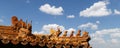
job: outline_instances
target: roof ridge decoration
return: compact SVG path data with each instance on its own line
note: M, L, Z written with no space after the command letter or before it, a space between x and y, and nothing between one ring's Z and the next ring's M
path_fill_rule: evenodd
M32 46L36 46L36 45L40 47L45 47L46 45L46 48L78 48L76 47L81 48L92 48L89 43L90 39L91 39L88 32L84 31L84 33L83 31L81 36L81 30L78 30L77 34L74 36L74 31L71 31L71 33L68 37L67 32L68 31L64 31L63 35L61 37L60 34L62 33L60 29L58 27L57 31L53 29L50 29L50 33L49 35L45 35L39 34L38 35L30 33L32 32L32 27L31 23L27 23L27 19L25 23L22 19L18 20L19 19L15 16L14 15L11 19L11 21L12 25L10 26L0 26L0 40L3 44L7 44L12 43L14 45L20 44L25 46L26 45L30 44Z

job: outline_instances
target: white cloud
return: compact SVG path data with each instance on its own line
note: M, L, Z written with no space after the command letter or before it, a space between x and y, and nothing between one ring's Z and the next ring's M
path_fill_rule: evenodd
M70 35L73 30L75 35L76 29L72 28L70 28L66 31L68 31L67 35L69 36Z
M72 28L69 28L67 31L69 32L74 31L75 33L76 29Z
M57 30L58 26L59 27L61 31L65 30L64 26L59 25L55 24L47 24L49 25L44 25L42 29L46 31L49 31L51 28Z
M98 21L95 22L97 23L90 23L90 22L85 24L79 25L78 28L82 29L86 29L90 28L90 29L94 30L98 29L98 23L101 23Z
M120 41L119 42L120 38L120 28L113 28L111 29L105 29L94 32L96 33L91 34L92 40L90 42L93 48L98 48L96 47L101 48L114 48L112 47L117 48L119 48L120 46L119 47ZM119 34L119 35L118 36L118 34ZM113 44L114 44L114 45L113 46Z
M100 38L92 38L92 43L93 43L97 42L101 44L106 43L104 39L99 37Z
M118 32L110 34L112 38L118 38L119 37L120 39L120 33Z
M45 4L41 6L40 6L39 10L45 13L53 15L63 15L63 11L64 11L62 7L61 6L57 8L57 7L49 5L50 4Z
M75 16L73 15L68 15L67 18L75 18Z
M115 44L120 42L116 39L111 39L111 42Z
M45 32L44 31L40 31L40 32L38 31L34 31L33 34L44 34Z
M80 11L80 16L89 17L98 17L110 15L112 13L110 9L107 8L107 5L110 3L107 1L100 1L93 4L93 5L88 8L84 9L86 10Z
M5 16L0 16L0 25L4 25Z
M34 31L33 34L50 34L50 30L51 28L55 30L57 30L57 28L60 28L61 32L62 30L62 34L63 34L65 30L64 26L56 24L46 24L48 25L43 25L42 30L40 31ZM77 30L73 28L70 28L65 31L68 31L67 34L67 36L69 36L72 30L73 31L75 32Z
M2 21L4 20L0 19L0 23L4 22Z
M43 25L42 30L38 32L39 31L32 32L36 34L36 33L41 34L49 34L51 32L49 32L51 28L57 30L57 28L60 28L61 31L65 30L64 26L63 26L56 24L50 24L46 25Z
M26 0L26 3L30 3L30 0Z
M100 24L100 21L96 21L97 24Z
M115 9L114 12L114 14L116 14L120 15L120 11L119 11Z

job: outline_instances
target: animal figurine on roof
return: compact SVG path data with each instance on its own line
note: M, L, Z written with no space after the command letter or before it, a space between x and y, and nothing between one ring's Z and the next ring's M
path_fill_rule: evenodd
M16 26L18 22L18 18L15 16L13 16L11 20L12 24L12 26Z

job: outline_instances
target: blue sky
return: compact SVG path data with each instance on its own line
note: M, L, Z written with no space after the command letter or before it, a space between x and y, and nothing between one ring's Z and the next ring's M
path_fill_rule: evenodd
M50 28L57 28L55 27L60 26L61 30L72 30L77 31L78 29L82 29L84 31L89 31L90 35L93 39L92 39L91 43L93 47L94 48L108 48L107 46L107 45L111 46L109 48L111 48L116 47L116 48L120 47L120 46L118 46L120 43L120 41L118 41L120 37L119 33L120 35L120 22L119 24L120 16L120 0L0 0L0 25L10 25L11 23L11 17L15 15L16 16L19 18L21 18L25 21L27 18L30 23L30 20L32 20L33 32L38 33L43 33L47 34L50 32L48 32ZM102 41L103 43L95 43L95 41L98 42L97 41L101 42ZM114 42L115 46L111 45L112 42L113 44ZM102 36L104 37L101 37ZM107 44L108 43L110 44Z

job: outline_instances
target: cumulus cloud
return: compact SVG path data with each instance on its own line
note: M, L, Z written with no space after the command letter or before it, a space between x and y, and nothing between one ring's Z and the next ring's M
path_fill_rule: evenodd
M40 6L39 10L45 13L53 15L63 15L63 11L64 11L62 7L61 6L59 7L52 6L49 4L45 4L41 6Z
M100 21L96 21L97 24L100 24Z
M114 38L120 37L120 33L118 32L111 34L111 37Z
M68 15L67 18L75 18L75 16L73 15Z
M4 16L0 16L0 25L4 25L3 24L5 17Z
M79 25L78 28L82 29L86 29L90 28L90 29L94 30L98 29L98 24L101 22L97 21L95 22L97 23L90 23L90 22L85 24Z
M34 31L33 34L44 34L45 32L44 31L40 31L40 32L38 31Z
M48 25L43 25L42 29L40 30L42 31L34 31L33 34L49 34L50 32L50 30L51 28L57 31L57 27L58 29L59 27L62 32L62 35L64 33L65 29L65 27L61 25L55 24L46 24ZM68 31L67 34L67 36L69 36L72 30L73 31L75 32L77 30L73 28L69 28L65 30Z
M114 14L116 14L120 15L120 11L119 11L115 9L114 12Z
M115 44L118 43L120 43L118 39L111 39L111 42Z
M75 33L76 29L72 28L69 28L67 31L69 32L74 31Z
M0 23L2 26L3 21L4 20L0 19Z
M64 26L63 26L56 24L47 24L49 25L44 25L42 29L43 30L47 31L48 32L49 32L51 28L57 30L57 28L60 28L61 31L65 30Z
M120 38L120 35L117 34L120 34L120 28L113 28L111 29L105 29L96 31L95 33L91 34L92 39L90 43L92 44L93 48L113 48L114 47L115 48L119 48L120 46L119 47L120 41L119 42ZM113 44L114 44L114 45L113 46ZM101 46L100 47L100 45L101 45Z
M69 36L70 35L72 31L76 32L76 29L72 28L70 28L66 31L68 31L67 35ZM75 33L74 32L74 34L75 34Z
M50 24L46 25L43 25L42 30L40 31L38 31L32 32L36 34L36 33L39 34L49 34L51 32L49 32L51 28L55 30L57 30L57 28L60 28L61 31L65 30L64 26L56 24Z
M0 18L0 22L3 22L2 18L1 20Z
M100 1L93 4L93 5L88 8L84 9L86 10L80 11L80 16L87 17L98 17L110 15L112 13L110 8L109 10L107 7L107 5L110 3L107 1Z
M26 0L26 3L30 3L30 0Z

